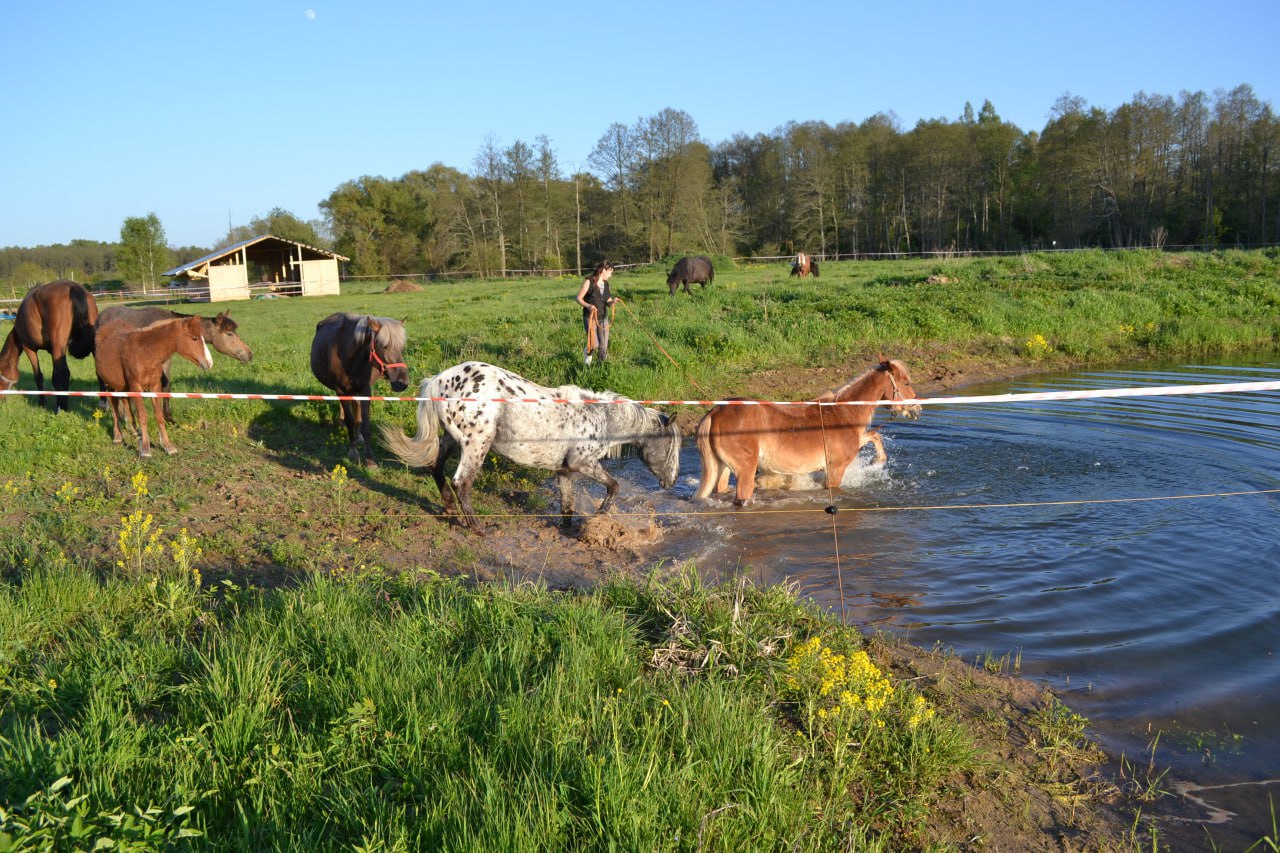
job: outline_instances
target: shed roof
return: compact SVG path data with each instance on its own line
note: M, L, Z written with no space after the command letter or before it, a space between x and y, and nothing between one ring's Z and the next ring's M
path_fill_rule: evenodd
M316 260L330 258L346 262L349 258L327 250L307 245L299 242L276 237L266 233L217 250L187 263L164 272L164 276L175 276L184 274L191 270L217 261L241 251L256 248L275 251L296 249L302 254L302 260Z

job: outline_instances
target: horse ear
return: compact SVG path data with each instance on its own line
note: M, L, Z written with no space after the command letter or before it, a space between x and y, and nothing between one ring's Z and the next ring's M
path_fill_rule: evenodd
M664 413L659 413L660 421L664 427L669 425L670 421L669 416Z
M381 330L381 324L375 317L368 317L368 327L370 331L375 334Z
M878 357L881 369L886 370L890 368L889 360L885 357L883 353L879 353Z

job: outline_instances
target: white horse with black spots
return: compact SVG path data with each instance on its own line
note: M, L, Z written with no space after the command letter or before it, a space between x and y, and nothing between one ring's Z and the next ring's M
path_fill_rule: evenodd
M606 512L619 486L599 462L612 447L622 444L637 445L641 459L665 489L677 479L681 438L677 426L666 415L608 391L594 391L570 385L546 388L500 367L471 360L423 380L420 386L416 436L411 439L402 431L385 426L381 430L388 449L409 467L431 467L446 512L457 513L455 499L446 486L445 463L456 450L461 451L453 482L464 526L476 527L476 518L470 502L471 487L490 449L519 464L555 471L561 497L562 521L568 523L574 511L574 474L581 474L604 485L607 492L597 512Z

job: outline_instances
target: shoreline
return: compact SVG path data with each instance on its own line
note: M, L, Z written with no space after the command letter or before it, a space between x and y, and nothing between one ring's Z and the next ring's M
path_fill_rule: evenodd
M959 716L973 734L980 754L998 757L1000 784L990 786L976 775L938 799L938 841L967 849L1085 850L1121 847L1195 851L1211 842L1221 849L1243 849L1259 839L1230 826L1234 813L1193 797L1200 785L1171 775L1172 768L1138 767L1125 755L1108 752L1098 734L1086 733L1079 752L1048 771L1037 751L1035 717L1056 706L1069 707L1070 697L1037 680L1004 672L993 673L940 649L929 650L892 635L849 626L863 634L876 656L900 678L910 680ZM913 368L913 383L921 396L949 394L980 384L1011 381L1024 376L1082 369L1086 364L1061 361L1050 364L1015 362L996 364L979 358L955 368L920 352L897 354ZM849 371L833 367L759 372L743 395L803 400L848 381ZM581 522L580 548L625 548L637 544L622 525L593 519ZM601 578L580 576L566 586L580 589L600 582ZM687 436L701 416L700 411L680 424ZM636 557L629 571L642 571L654 562Z

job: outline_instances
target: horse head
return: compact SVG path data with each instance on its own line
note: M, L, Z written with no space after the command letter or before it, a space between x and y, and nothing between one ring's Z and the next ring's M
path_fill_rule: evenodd
M180 321L180 327L178 331L176 352L204 369L212 368L212 358L203 334L203 326L199 317L192 316Z
M641 459L658 480L662 489L670 488L676 481L679 471L679 456L681 437L677 424L665 414L655 413L659 422L659 430L639 442Z
M916 419L920 416L922 407L917 403L904 402L917 399L917 395L912 386L910 377L906 367L902 362L887 359L881 354L878 369L888 378L888 388L881 399L899 401L889 407L890 415L907 419Z
M368 328L371 334L369 362L384 375L394 391L399 392L403 391L409 386L409 374L407 365L402 359L402 352L406 342L405 326L395 319L368 317Z
M206 339L218 351L245 363L251 362L253 357L251 349L241 338L238 333L238 324L229 316L229 312L221 312L214 318L205 323Z
M18 381L18 363L21 349L16 330L11 330L0 348L0 390L9 390L16 386Z

